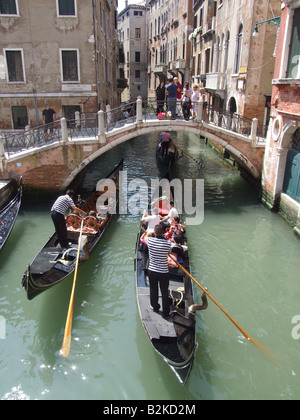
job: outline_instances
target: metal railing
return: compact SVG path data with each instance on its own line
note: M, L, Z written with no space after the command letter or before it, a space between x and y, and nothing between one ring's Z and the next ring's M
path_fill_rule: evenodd
M48 125L38 126L33 128L27 127L23 130L11 131L4 131L0 132L0 138L2 137L4 149L8 156L15 153L34 148L37 148L57 142L62 142L64 137L62 128L63 124L62 119ZM250 137L253 121L242 116L222 110L211 107L203 110L202 121L244 136ZM97 139L99 134L100 122L98 113L83 115L79 118L65 120L65 141L81 138L92 138ZM122 128L127 125L133 125L137 119L137 112L138 102L130 102L123 104L119 107L111 109L108 105L105 112L99 111L103 114L104 120L104 132L108 133L115 129ZM153 99L142 102L142 120L145 122L158 119L158 114L157 101ZM255 144L263 146L267 133L267 127L258 125ZM176 112L176 119L184 120L181 101L177 101ZM164 102L161 112L167 113L167 104ZM193 108L190 117L193 120L196 104L192 104ZM167 120L167 115L163 118Z
M2 131L0 134L4 142L4 150L8 155L32 148L38 148L61 140L61 125L60 121L55 121L54 123L48 124L42 126L38 126L33 128L29 128L29 127L24 130L12 131Z
M97 118L97 114L92 114L87 117L85 116L79 119L73 119L67 120L68 139L72 140L78 138L96 138L98 133Z
M207 117L209 123L214 125L236 133L248 136L251 134L252 120L246 118L235 113L231 113L226 111L214 109L215 108L208 108L207 112L207 116L206 118L205 111L203 116L205 121Z

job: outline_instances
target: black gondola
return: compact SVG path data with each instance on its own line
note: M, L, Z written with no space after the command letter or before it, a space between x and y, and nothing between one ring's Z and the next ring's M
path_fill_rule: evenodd
M66 279L75 270L78 242L81 224L81 217L71 214L66 217L68 229L68 239L73 245L70 249L65 250L60 247L56 233L53 234L29 266L23 276L22 284L26 291L28 299L32 299L44 291ZM108 210L109 203L101 211L103 217L95 229L96 218L92 216L87 216L84 222L82 242L84 246L81 252L79 264L88 258L100 240L112 218L112 214ZM105 191L99 191L99 189L93 191L83 204L77 204L78 207L87 212L93 211L97 211L97 200ZM116 198L118 201L119 181L119 173L123 167L123 159L117 166L106 178L113 180L116 186ZM118 205L115 201L113 204Z
M148 255L146 246L141 243L141 237L144 232L143 224L137 236L136 249L135 269L136 273L136 292L140 318L148 337L156 351L170 367L182 385L186 383L193 364L194 357L197 346L195 331L195 318L194 314L189 310L194 303L192 281L177 265L169 266L170 279L169 286L169 294L171 313L171 317L167 320L150 308L150 293L149 280L147 274ZM162 197L153 200L151 205L159 208L160 214L168 214L168 204L166 198ZM187 247L185 239L185 244L180 247L183 252L183 266L189 273L189 259ZM173 245L171 252L176 252L177 243ZM162 303L160 295L160 304Z
M20 178L18 190L15 196L0 212L0 250L1 250L9 236L13 228L18 215L21 203L22 197L22 178Z

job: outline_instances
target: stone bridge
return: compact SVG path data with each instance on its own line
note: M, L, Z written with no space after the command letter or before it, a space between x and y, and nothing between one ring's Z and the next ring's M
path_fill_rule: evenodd
M135 137L165 130L178 132L182 131L195 134L201 138L208 139L218 147L225 157L231 157L239 167L256 180L260 180L262 169L265 139L259 136L257 118L247 124L240 118L234 115L230 116L210 111L209 121L203 121L202 102L196 103L196 117L194 121L181 119L171 120L158 120L154 108L149 110L149 102L145 108L141 100L137 100L134 109L133 115L124 114L124 109L113 110L99 111L95 121L91 125L85 118L84 122L77 117L73 122L67 121L63 118L54 124L46 137L54 136L50 139L41 141L41 136L45 139L44 127L36 129L26 128L22 135L16 134L9 136L5 133L0 134L0 169L2 178L13 178L18 179L22 175L24 187L41 190L64 190L86 166L99 156L118 145Z

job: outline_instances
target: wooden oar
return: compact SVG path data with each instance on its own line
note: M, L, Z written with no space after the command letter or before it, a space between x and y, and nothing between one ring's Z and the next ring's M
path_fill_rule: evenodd
M254 339L236 322L220 304L210 295L207 291L190 273L179 263L173 258L171 254L169 254L169 257L183 270L185 274L189 276L214 303L218 306L221 310L231 321L239 330L244 336L246 339L250 341L258 347L260 348L270 356L274 357L274 355L265 347Z
M72 320L73 314L74 299L76 282L77 277L78 267L80 256L80 252L82 236L83 225L84 219L82 219L79 239L78 246L77 256L73 283L71 295L68 312L65 328L65 330L63 342L61 352L60 352L63 357L68 357L70 349L71 341Z
M262 350L270 357L271 357L275 360L278 361L278 357L277 357L268 349L260 343L254 339L237 323L221 305L208 293L207 289L202 286L181 264L176 261L170 253L169 256L182 270L187 276L195 282L198 286L221 310L230 320L239 330L244 336L246 339L250 341ZM142 231L146 232L146 231L142 226L141 229Z
M173 143L177 148L178 149L186 155L193 160L198 164L201 166L203 166L203 164L199 161L198 161L182 149L174 143Z

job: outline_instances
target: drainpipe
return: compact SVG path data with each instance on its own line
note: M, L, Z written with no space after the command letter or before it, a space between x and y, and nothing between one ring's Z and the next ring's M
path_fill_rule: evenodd
M100 98L99 89L99 71L98 58L99 54L98 49L98 30L97 11L96 0L93 0L93 9L94 29L94 33L95 43L94 41L95 49L95 56L96 70L95 68L96 74L96 83L97 101L97 107L99 111Z

